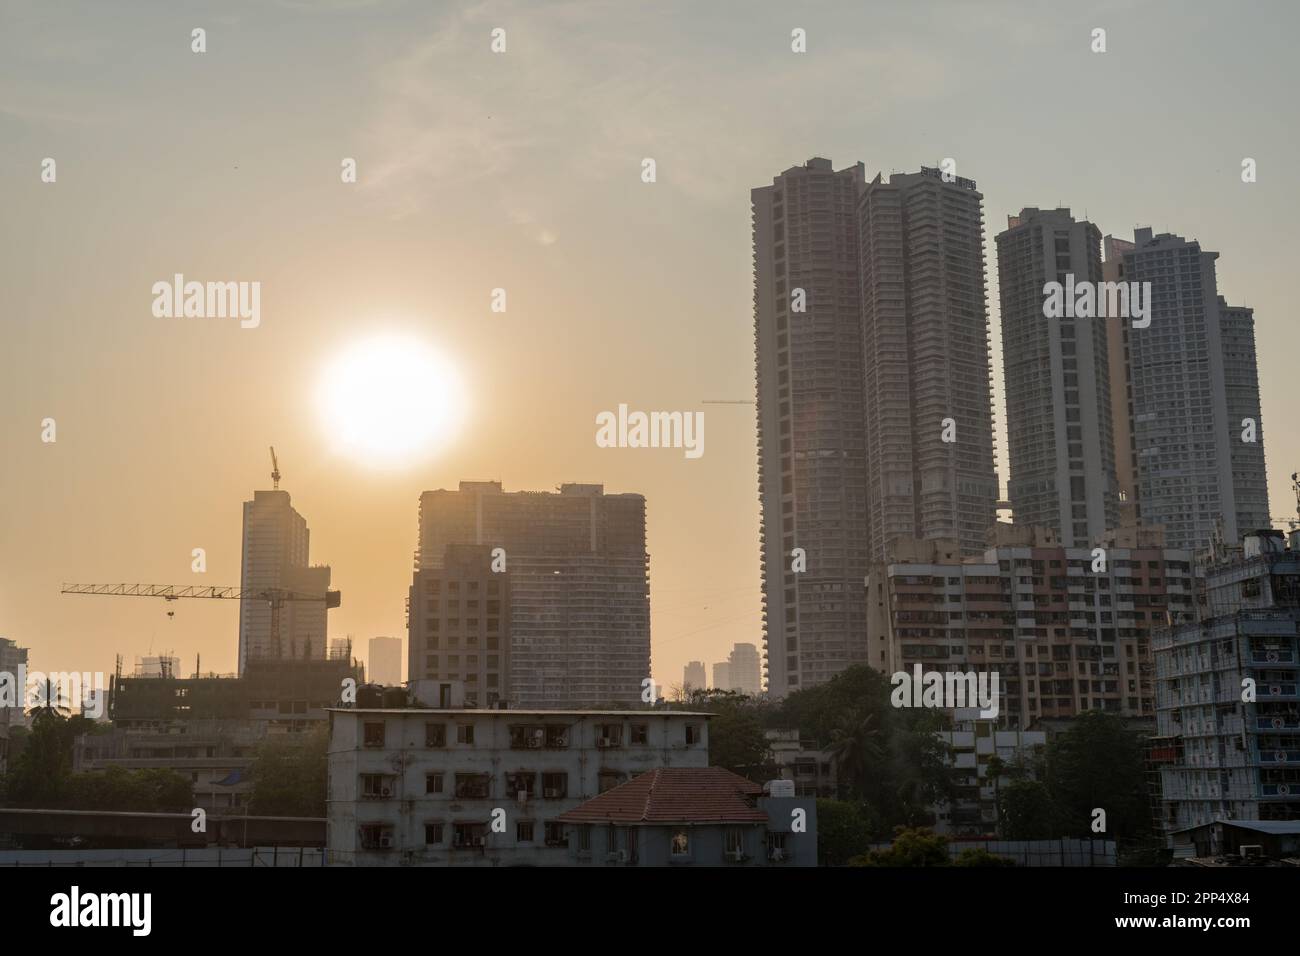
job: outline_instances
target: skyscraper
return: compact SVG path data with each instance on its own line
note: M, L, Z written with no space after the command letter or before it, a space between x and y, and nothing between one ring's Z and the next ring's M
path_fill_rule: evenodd
M367 674L369 681L388 686L399 685L402 681L402 642L400 638L386 637L370 638Z
M814 158L777 176L772 184L751 191L754 265L755 342L762 574L768 686L776 696L824 681L851 664L865 661L865 602L862 591L868 558L868 534L857 205L866 184L863 163L835 172L829 159Z
M735 684L732 676L730 662L718 662L713 665L713 689L723 691L731 691L735 689Z
M887 559L890 542L900 538L954 538L966 554L980 553L996 517L998 486L995 468L981 194L972 180L954 177L947 182L938 169L923 168L919 173L895 174L886 183L879 175L867 187L860 204L860 252L870 559Z
M755 697L761 693L761 658L755 645L747 643L736 643L733 647L728 660L730 681L733 688L747 695Z
M683 690L702 690L707 688L707 674L704 662L698 661L691 661L684 667Z
M1138 509L1142 522L1164 526L1170 546L1194 550L1208 547L1220 522L1224 541L1234 545L1249 531L1270 527L1253 317L1251 309L1229 306L1217 292L1216 252L1203 251L1197 241L1144 228L1136 230L1132 245L1122 250L1122 276L1127 282L1151 282L1150 326L1126 328L1127 368L1132 396L1128 411L1134 451Z
M240 608L239 668L241 675L249 658L258 657L309 657L325 660L328 646L326 594L330 584L330 567L309 565L309 531L305 519L292 507L289 493L281 490L255 491L254 500L244 502L241 585L244 590L276 589L303 595L322 597L320 601L284 601L278 610L279 645L272 639L273 610L269 601L253 598L242 598Z
M531 492L503 493L500 482L461 482L458 490L427 491L421 496L418 571L445 569L452 544L483 547L487 582L498 578L508 583L510 667L507 700L515 707L589 707L615 703L640 704L644 681L650 677L650 640L648 558L645 542L645 498L635 494L605 494L602 485L564 484L557 493ZM456 596L446 595L458 612L448 617L443 641L468 637L468 628L489 616L483 598L458 590ZM410 677L427 674L431 649L413 629L408 653ZM450 669L450 644L436 653L446 653L438 672L444 676Z
M1044 316L1045 284L1053 282L1078 285L1103 281L1099 230L1091 222L1074 220L1067 208L1052 210L1024 208L1019 215L1008 217L1008 228L996 237L1003 345L1010 471L1008 489L1015 524L1056 530L1064 547L1084 547L1117 525L1118 510L1106 323L1100 318Z
M946 181L935 168L866 183L863 164L835 172L829 160L814 158L752 191L756 365L767 690L776 697L826 680L853 664L866 662L864 577L870 561L884 556L897 538L955 537L967 553L978 552L997 516L983 256L982 199L971 180Z

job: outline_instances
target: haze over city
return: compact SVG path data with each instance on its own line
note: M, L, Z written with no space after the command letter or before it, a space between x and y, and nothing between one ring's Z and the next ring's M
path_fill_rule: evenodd
M646 496L654 678L676 685L688 660L722 661L734 642L761 644L754 388L750 189L814 155L888 175L953 159L983 193L995 387L1002 381L993 237L1022 206L1067 207L1124 239L1140 224L1185 235L1218 252L1219 293L1254 309L1273 516L1293 514L1289 454L1300 434L1287 406L1293 357L1288 228L1300 211L1287 169L1298 148L1287 67L1297 14L1285 4L1254 4L1247 16L1211 6L1122 3L1035 9L1016 5L830 6L665 4L637 10L619 3L487 4L453 11L402 2L167 7L6 4L0 40L0 181L5 182L4 341L0 353L0 498L0 627L46 669L111 670L114 658L170 651L209 670L236 670L237 604L60 598L62 581L240 584L240 504L271 484L268 445L278 450L285 488L312 529L312 561L331 565L343 606L330 612L330 637L402 635L421 491L498 479L509 492L585 482ZM332 403L349 357L393 336L424 349L456 374L456 421L408 447L347 442ZM674 450L599 447L595 416L620 406L705 411L708 451L696 460ZM261 282L260 322L154 317L152 284L178 273L199 281L239 277ZM422 425L398 386L373 413L401 438ZM483 39L498 22L510 24L510 56L494 57ZM181 42L199 17L208 29L208 53L196 59ZM58 159L58 185L51 189L32 172L42 156ZM1000 481L1007 481L1001 392L995 397ZM1103 24L1110 50L1096 57L1079 38ZM807 29L809 55L790 56L790 27ZM1259 161L1258 181L1245 186L1238 172L1243 156ZM357 184L339 182L342 158L356 158ZM192 549L206 549L207 573L191 572ZM40 441L45 418L57 420L57 443ZM657 182L640 179L643 158L656 159ZM506 311L492 311L493 289L507 290Z

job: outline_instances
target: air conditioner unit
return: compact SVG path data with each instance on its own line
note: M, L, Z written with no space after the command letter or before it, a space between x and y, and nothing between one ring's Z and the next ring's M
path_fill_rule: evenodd
M1280 717L1274 717L1271 721L1272 728L1276 729L1280 729L1284 727L1285 723L1284 719Z
M624 863L628 862L629 855L627 850L619 850L617 854L617 858L619 863Z
M380 791L380 797L387 797L391 796L391 789L388 787L382 787Z
M1277 787L1277 792L1279 796L1288 796L1291 792L1288 784L1284 783L1280 783Z
M1280 657L1279 653L1276 651L1268 651L1265 656L1267 662L1274 663L1279 661Z
M778 847L772 849L770 852L770 859L774 862L780 862L784 860L785 856L784 850Z
M523 803L527 801L529 795L527 790L519 790L517 793L517 798L518 802Z
M729 852L728 855L734 862L742 862L745 857L742 849L737 849Z
M1283 763L1287 762L1288 758L1287 752L1283 750L1275 751L1275 758L1276 762Z
M1280 696L1282 693L1282 689L1280 685L1270 685L1269 692L1271 696Z
M1264 854L1262 845L1241 845L1239 848L1241 858L1262 858Z
M478 837L474 839L473 844L475 846L486 846L486 837Z
M545 798L558 798L560 795L560 791L555 788L549 788L543 790Z
M605 857L605 861L608 863L619 862L619 852L608 852Z
M567 737L563 736L558 736L555 740L554 746L558 748L562 748L567 747Z
M387 835L380 836L379 844L380 848L392 848L392 837Z
M598 739L598 747L603 748L607 748L612 746L612 742L610 738L603 737Z

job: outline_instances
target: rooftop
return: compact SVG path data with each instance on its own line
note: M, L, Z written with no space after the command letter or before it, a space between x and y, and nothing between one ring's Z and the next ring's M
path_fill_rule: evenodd
M616 717L657 716L669 715L704 718L715 716L711 713L663 709L647 710L541 710L478 708L428 708L413 706L400 708L332 707L325 710L343 713L389 714L416 714L519 716L558 717L589 717L593 716Z
M767 823L767 814L756 806L756 799L763 791L761 786L722 768L661 768L652 770L606 792L557 817L560 822L575 824L593 823L664 824L693 823Z

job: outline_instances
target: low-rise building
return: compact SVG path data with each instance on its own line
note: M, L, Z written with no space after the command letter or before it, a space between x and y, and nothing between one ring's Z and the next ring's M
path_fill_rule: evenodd
M716 768L667 768L651 770L558 816L559 822L568 828L568 862L575 865L706 866L755 866L778 865L815 866L817 862L816 799L765 795L763 787L727 770Z
M977 710L957 711L957 717L951 729L935 732L947 750L953 771L954 801L935 807L935 832L947 836L997 836L1000 790L1018 776L1031 773L1034 756L1047 745L1047 733L1043 731L999 730L993 720L979 719ZM995 756L1001 761L1004 769L1000 774L991 773L990 763Z
M1300 531L1291 532L1289 544L1278 531L1262 531L1246 537L1242 556L1233 555L1206 571L1206 612L1198 623L1164 629L1155 636L1158 735L1165 743L1165 757L1160 766L1165 832L1190 831L1218 821L1300 821L1300 561Z
M901 540L894 542L892 561L873 565L866 581L869 595L867 636L870 664L888 673L914 670L998 673L1000 680L999 722L1005 729L1028 728L1043 720L1097 710L1127 716L1153 716L1155 708L1151 631L1166 622L1196 619L1199 582L1193 554L1163 547L1160 529L1136 527L1117 529L1095 549L1062 547L1051 530L1001 525L995 527L991 546L983 556L963 559L954 542Z
M569 862L568 835L560 815L646 771L667 767L708 767L708 714L676 711L592 711L356 708L330 710L327 843L331 865L564 865Z
M800 730L766 730L765 736L775 763L779 769L781 779L793 782L796 796L831 798L837 797L837 786L834 763L829 752L818 748L814 740L801 738Z

